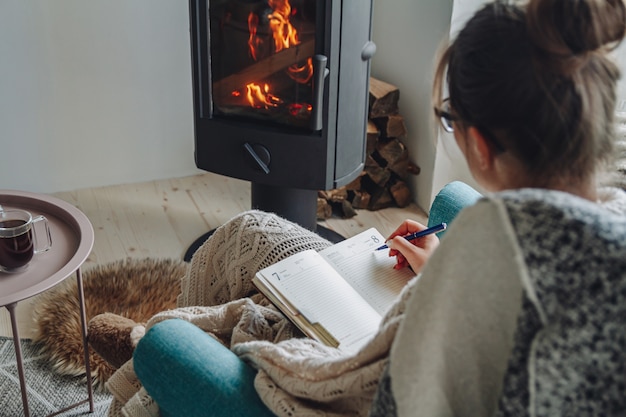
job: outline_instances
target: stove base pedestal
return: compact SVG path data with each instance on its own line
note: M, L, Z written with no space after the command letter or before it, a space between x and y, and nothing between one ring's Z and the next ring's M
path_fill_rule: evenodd
M317 233L324 238L334 243L344 240L345 238L336 232L317 224L317 190L309 190L270 186L253 183L251 185L251 208L268 212L272 212L284 218L294 222L308 229ZM187 250L184 256L184 261L189 262L197 249L214 233L214 229L197 238Z

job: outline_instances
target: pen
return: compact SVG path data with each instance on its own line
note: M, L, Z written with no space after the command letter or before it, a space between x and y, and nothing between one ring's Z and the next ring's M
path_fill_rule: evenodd
M421 231L413 233L404 237L406 240L410 241L415 239L421 237L447 229L447 223L442 223L437 225L436 225ZM379 247L375 250L381 250L389 247L385 244L385 245Z

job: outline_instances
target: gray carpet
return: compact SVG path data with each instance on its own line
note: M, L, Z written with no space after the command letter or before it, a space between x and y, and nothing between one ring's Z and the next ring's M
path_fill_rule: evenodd
M25 376L27 383L30 414L33 417L41 417L49 415L72 404L79 402L88 398L85 378L61 376L54 373L50 366L43 358L39 356L35 345L29 339L22 339L22 348L24 359ZM0 337L0 417L14 417L23 416L22 401L13 341L13 338ZM93 413L89 413L89 405L85 404L58 415L60 416L82 416L105 417L111 400L110 394L102 392L94 392L94 399L95 407Z

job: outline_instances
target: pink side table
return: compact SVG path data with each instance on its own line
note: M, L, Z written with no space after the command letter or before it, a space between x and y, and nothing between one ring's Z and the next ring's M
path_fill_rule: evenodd
M30 416L24 372L22 352L18 330L15 310L18 302L39 294L53 287L75 273L77 279L86 372L88 399L69 406L50 415L54 416L88 402L90 406L90 412L94 411L93 391L88 352L87 333L87 325L82 277L80 268L92 250L94 239L94 231L88 218L79 210L65 201L43 194L6 190L0 190L0 205L3 209L18 208L30 211L35 216L42 214L48 219L52 241L52 247L49 251L35 255L28 268L20 273L9 274L0 272L0 306L6 307L10 314L24 413L26 417Z

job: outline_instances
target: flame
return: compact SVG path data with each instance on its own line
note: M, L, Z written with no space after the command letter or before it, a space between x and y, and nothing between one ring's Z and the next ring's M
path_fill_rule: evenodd
M309 57L306 64L301 66L295 64L289 67L287 72L290 78L297 82L301 84L305 84L309 82L313 75L313 68L312 59L313 58Z
M291 6L288 0L269 0L268 3L272 10L267 16L274 41L275 53L291 47L300 44L297 31L290 21L290 16L293 15ZM258 15L250 11L248 18L249 38L248 43L250 54L255 61L258 59L258 49L262 41L258 36L257 32L259 21Z
M273 35L275 47L275 52L279 52L284 49L300 44L298 37L297 31L290 22L291 6L288 0L269 0L268 4L272 8L273 12L268 15L269 23Z
M270 92L270 88L268 84L264 84L263 88L257 84L253 83L246 84L246 97L251 107L257 108L264 107L266 108L271 107L277 107L282 101L281 99L275 96Z
M274 42L274 54L283 50L300 44L297 31L290 21L290 17L296 13L292 8L289 0L268 0L268 4L273 11L267 15ZM269 84L265 84L263 88L253 82L246 85L246 97L251 107L258 108L276 107L283 101L269 92ZM260 18L252 11L248 16L249 37L248 41L249 53L253 60L257 61L259 56L259 48L263 41L259 37L257 33ZM287 70L288 76L297 83L306 84L312 79L313 71L312 58L309 57L304 65L293 64Z
M248 42L250 55L256 62L257 58L257 51L262 41L257 35L257 31L259 20L258 16L251 11L248 17L249 38Z

